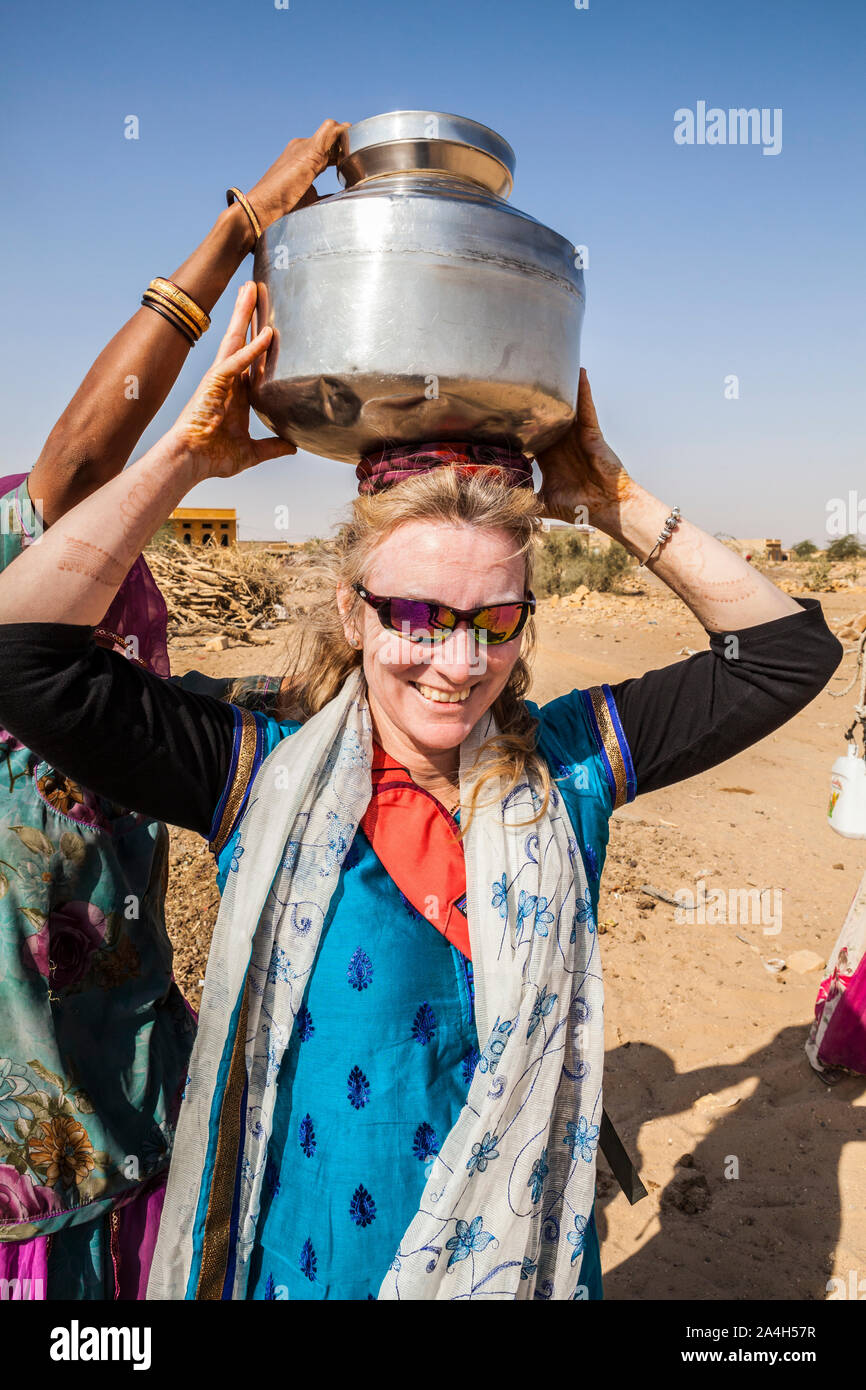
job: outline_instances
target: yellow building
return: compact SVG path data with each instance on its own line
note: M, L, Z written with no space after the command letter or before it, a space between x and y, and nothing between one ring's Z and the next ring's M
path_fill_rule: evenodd
M176 540L185 545L214 544L224 546L237 543L237 525L236 508L177 508L171 513L170 520Z
M781 549L781 542L779 538L736 538L736 545L742 555L765 559L771 562L778 562L787 560L787 554Z

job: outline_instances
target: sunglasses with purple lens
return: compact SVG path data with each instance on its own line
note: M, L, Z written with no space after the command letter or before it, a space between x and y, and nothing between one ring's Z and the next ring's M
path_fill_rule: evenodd
M492 645L508 642L519 634L536 608L536 597L530 592L524 601L486 605L472 610L461 610L437 601L375 595L360 584L353 584L353 590L376 611L382 626L415 642L434 642L446 640L461 621L469 624L482 642Z

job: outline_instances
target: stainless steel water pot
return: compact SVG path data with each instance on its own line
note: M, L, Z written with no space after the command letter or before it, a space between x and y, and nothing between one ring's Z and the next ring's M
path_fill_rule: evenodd
M579 377L579 345L584 306L583 274L571 242L505 202L512 188L514 153L494 131L469 119L433 112L407 111L372 117L351 127L342 137L337 171L344 190L274 222L257 243L254 272L259 288L258 322L274 326L273 343L252 384L253 405L270 429L310 452L351 462L382 445L468 438L486 442L507 441L531 454L563 434L573 417Z

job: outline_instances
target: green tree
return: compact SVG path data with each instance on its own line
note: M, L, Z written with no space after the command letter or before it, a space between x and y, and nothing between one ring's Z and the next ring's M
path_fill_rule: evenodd
M850 533L833 541L827 548L826 554L829 561L839 561L854 558L859 558L866 553L854 534Z
M800 559L806 559L817 552L818 547L808 538L797 543L791 547L791 551Z

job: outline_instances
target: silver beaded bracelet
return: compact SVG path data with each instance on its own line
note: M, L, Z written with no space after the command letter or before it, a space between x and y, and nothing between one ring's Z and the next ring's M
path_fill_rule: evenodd
M645 560L639 563L639 567L646 567L655 554L668 539L679 523L680 517L680 510L678 506L674 506L672 511L663 524L662 529L653 548Z

